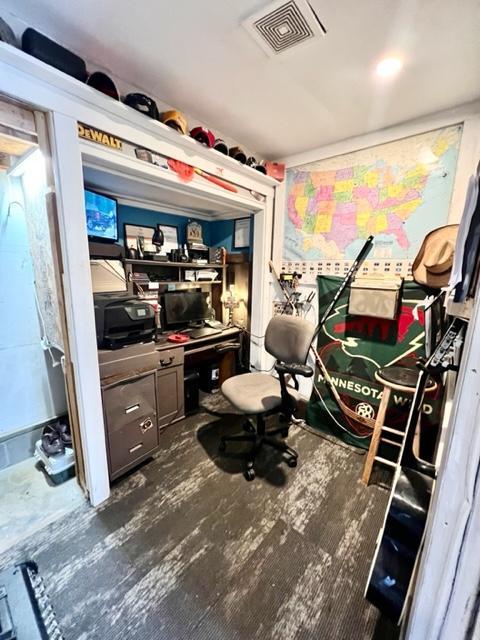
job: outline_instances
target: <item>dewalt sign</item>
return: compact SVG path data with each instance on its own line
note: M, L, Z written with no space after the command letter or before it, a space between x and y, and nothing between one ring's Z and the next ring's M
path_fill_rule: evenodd
M122 140L103 131L88 126L78 122L78 136L117 150L122 150L123 145Z

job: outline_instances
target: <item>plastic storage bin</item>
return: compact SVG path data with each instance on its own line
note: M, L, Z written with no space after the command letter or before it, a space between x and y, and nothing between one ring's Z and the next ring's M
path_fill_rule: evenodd
M42 463L47 473L55 484L60 484L74 476L75 466L74 454L73 449L69 447L65 447L65 453L61 454L56 454L52 456L48 456L44 451L42 447L41 440L37 440L35 446L35 450L34 455L37 460Z

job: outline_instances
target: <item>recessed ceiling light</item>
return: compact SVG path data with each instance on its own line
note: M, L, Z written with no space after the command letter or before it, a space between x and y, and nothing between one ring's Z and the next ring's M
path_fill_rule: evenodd
M403 63L401 59L397 57L387 57L382 60L377 64L376 69L376 73L381 77L390 77L398 73L402 69Z

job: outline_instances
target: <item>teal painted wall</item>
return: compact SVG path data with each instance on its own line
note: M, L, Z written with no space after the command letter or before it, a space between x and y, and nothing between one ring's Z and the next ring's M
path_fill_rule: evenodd
M172 225L178 227L178 238L181 245L185 244L186 240L186 226L190 220L195 220L202 225L204 242L208 246L210 246L210 223L193 218L189 218L172 214L160 212L124 205L119 205L118 210L118 221L119 241L124 245L124 223L154 227L158 224Z
M230 220L208 221L149 210L141 208L124 205L119 205L118 210L118 219L119 241L124 245L124 224L143 225L153 227L157 224L173 225L178 227L178 232L179 242L182 246L186 241L186 226L190 220L194 220L200 223L202 227L204 244L208 246L225 246L228 252L250 252L253 245L253 217L251 215L250 248L239 250L233 248L234 221Z
M241 249L233 249L234 225L234 220L224 220L212 222L210 224L210 234L212 246L225 246L228 252L237 253L242 252L251 253L253 245L253 225L254 217L251 215L250 238L249 247Z

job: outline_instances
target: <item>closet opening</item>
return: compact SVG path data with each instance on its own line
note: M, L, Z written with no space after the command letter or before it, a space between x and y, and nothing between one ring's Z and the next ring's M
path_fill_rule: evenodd
M2 276L2 292L0 296L0 395L3 401L0 416L0 552L7 549L84 502L84 493L80 485L83 473L78 434L72 381L68 373L69 364L61 269L61 256L50 173L50 156L45 114L33 111L23 105L0 98L0 268Z

